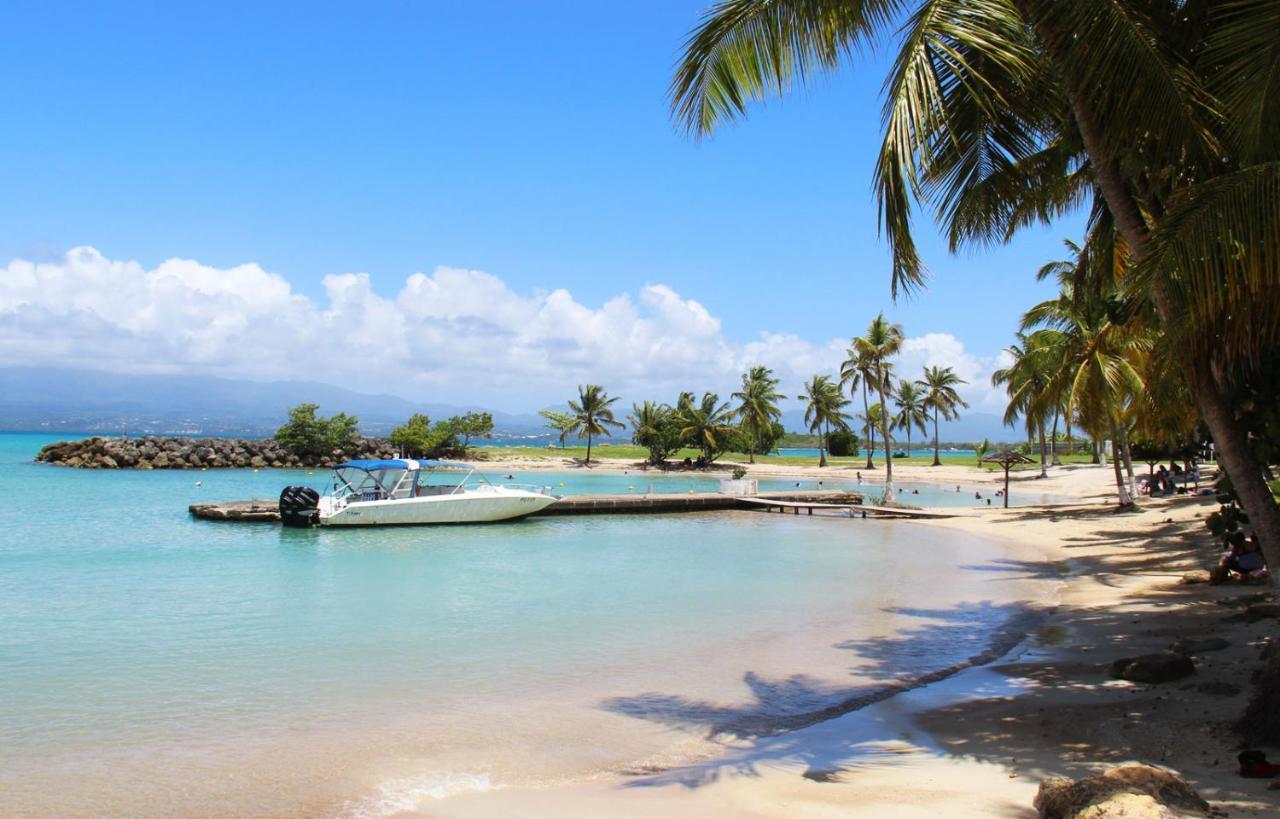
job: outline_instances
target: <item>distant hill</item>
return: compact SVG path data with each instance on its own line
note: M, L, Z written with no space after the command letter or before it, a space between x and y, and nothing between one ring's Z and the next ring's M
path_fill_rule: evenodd
M940 423L940 440L944 442L980 442L984 437L995 443L1004 442L1018 442L1024 439L1021 430L1004 426L1000 416L992 413L966 412L958 420ZM804 423L802 410L791 410L783 414L782 423L787 430L795 432L808 432ZM923 436L913 434L913 444L919 444L932 440L932 424L930 424L928 434ZM901 433L894 433L895 441ZM860 428L855 428L855 432L861 433Z
M365 394L318 382L302 381L261 382L200 376L152 375L123 375L96 371L23 367L0 369L0 429L64 431L234 435L267 435L279 427L289 407L305 402L319 403L322 414L345 412L358 416L365 434L384 434L417 411L439 419L484 407L412 402L396 396ZM523 415L493 412L496 430L507 436L534 435L547 432L541 418L535 414Z

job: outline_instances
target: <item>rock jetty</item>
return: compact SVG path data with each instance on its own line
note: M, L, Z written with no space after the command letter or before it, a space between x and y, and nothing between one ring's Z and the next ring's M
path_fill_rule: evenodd
M335 450L321 457L301 457L290 451L273 439L197 438L148 436L139 438L95 437L79 440L58 442L44 447L36 457L37 461L67 467L93 469L189 469L216 468L326 468L344 460L358 458L394 458L398 453L388 440L380 438L362 438L351 451Z

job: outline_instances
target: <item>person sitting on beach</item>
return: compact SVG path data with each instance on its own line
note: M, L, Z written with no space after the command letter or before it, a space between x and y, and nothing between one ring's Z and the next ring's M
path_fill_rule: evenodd
M1266 565L1256 534L1234 545L1224 556L1218 567L1211 574L1211 583L1222 583L1237 575L1239 580L1246 582L1265 580L1268 576Z
M980 491L975 491L975 499L982 499L982 495L981 495Z

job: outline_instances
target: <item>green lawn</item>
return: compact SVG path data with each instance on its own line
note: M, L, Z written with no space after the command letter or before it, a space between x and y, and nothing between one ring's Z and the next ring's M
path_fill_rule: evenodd
M497 460L507 458L523 458L553 460L571 458L580 460L586 457L586 445L569 445L564 447L510 446L480 447L471 449L471 457L477 460ZM644 461L647 457L647 449L628 443L602 443L592 445L592 457ZM762 464L793 465L817 465L818 457L810 455L756 455L756 462ZM911 458L894 457L895 463L915 465L930 465L934 456L931 450L914 450ZM939 456L944 463L978 466L973 454L950 453L943 451ZM827 456L828 465L858 467L865 465L865 456L849 456L845 457ZM670 462L678 462L687 457L696 460L699 454L697 450L685 448L669 457ZM748 454L731 452L720 456L717 462L748 462ZM1062 463L1089 463L1092 458L1088 455L1061 456ZM1034 464L1014 468L1016 470L1039 469L1038 461ZM982 467L988 470L1000 470L998 466L987 464ZM882 459L878 456L875 463L880 466Z

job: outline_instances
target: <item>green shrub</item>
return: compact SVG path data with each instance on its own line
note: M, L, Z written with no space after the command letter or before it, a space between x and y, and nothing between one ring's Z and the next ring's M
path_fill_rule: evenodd
M856 455L858 451L858 436L849 430L837 430L830 433L827 437L827 448L829 453L834 456L849 456Z
M315 458L329 455L335 450L346 452L354 448L359 441L358 418L340 412L328 419L318 416L318 404L304 403L289 410L287 422L275 433L276 440L290 451L303 458Z

